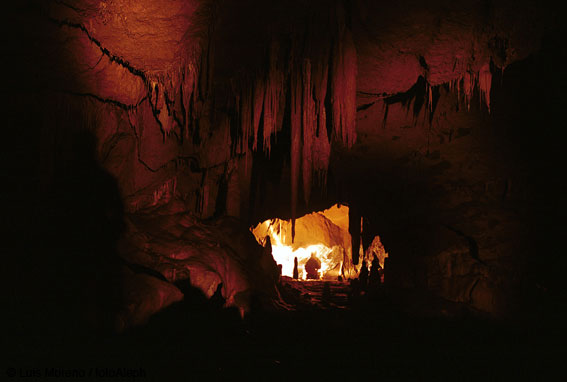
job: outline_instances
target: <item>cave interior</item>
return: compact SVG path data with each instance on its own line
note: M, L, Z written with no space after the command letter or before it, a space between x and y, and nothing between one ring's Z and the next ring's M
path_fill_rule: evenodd
M9 133L18 132L6 142L4 204L6 276L8 361L25 375L33 367L59 367L67 373L92 363L123 368L141 367L151 379L243 375L284 380L323 376L353 378L366 373L398 379L476 379L490 375L539 377L561 364L553 357L560 353L567 268L562 238L566 228L565 145L566 63L564 20L552 3L527 0L433 0L429 1L303 0L86 0L18 1L4 31L9 68L4 102ZM312 253L318 260L316 277L306 277ZM371 274L361 282L364 265ZM299 258L296 277L293 260Z

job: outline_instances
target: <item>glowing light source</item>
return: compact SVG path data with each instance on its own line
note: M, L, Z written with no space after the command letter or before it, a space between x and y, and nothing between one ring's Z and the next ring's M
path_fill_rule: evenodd
M335 205L326 210L309 214L296 219L295 238L292 242L292 222L276 218L265 221L250 229L261 246L265 246L269 236L272 249L272 255L276 263L282 267L282 276L293 277L294 261L297 257L299 279L306 280L305 265L313 253L321 263L319 271L319 278L329 280L337 280L340 275L344 279L357 278L361 265L356 266L352 263L351 244L351 236L349 232L349 207L342 205ZM376 256L380 264L384 268L384 258L388 256L378 236L376 236L369 247L364 250L361 242L360 253L360 258L365 260L368 268Z
M348 232L348 227L343 227L343 222L348 222L348 207L344 206L340 208L335 206L331 209L325 211L304 216L296 220L296 238L293 244L291 238L291 221L276 219L264 221L251 229L259 243L264 246L266 245L266 237L270 238L273 257L277 264L282 265L282 276L293 277L294 261L296 257L298 261L298 275L300 279L306 279L305 265L313 253L320 262L319 277L323 279L332 279L336 280L341 273L345 256L345 248L350 248L350 236Z

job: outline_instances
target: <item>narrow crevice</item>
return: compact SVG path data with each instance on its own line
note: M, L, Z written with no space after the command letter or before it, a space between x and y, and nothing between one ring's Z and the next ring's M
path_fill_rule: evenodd
M91 93L80 93L58 90L60 92L71 95L76 96L92 98L102 103L109 104L113 106L117 107L129 113L137 108L144 101L149 98L146 96L141 99L134 105L130 105L111 99L107 99L96 95ZM130 120L130 116L128 114L128 120L129 124L132 129L134 136L136 140L138 161L151 172L157 172L167 165L167 163L161 166L157 169L153 169L146 163L143 160L140 156L140 139L138 135L135 127ZM116 140L118 141L113 142L112 146L107 150L104 156L103 161L104 162L114 147L120 139Z
M389 97L395 95L393 94L389 94L384 92L382 93L375 93L360 91L355 92L360 95L367 96L369 96L377 98L384 98Z
M100 63L102 59L105 55L106 54L102 53L101 54L99 58L95 64L91 67L89 65L88 70L94 70L98 65Z
M130 262L119 256L119 260L127 267L136 274L142 274L150 276L158 279L165 282L168 282L167 278L161 273L156 270L140 264Z
M357 107L357 112L360 111L366 110L367 109L374 105L377 101L376 101L369 103L358 106Z
M449 225L445 225L445 227L460 236L466 239L468 243L469 247L469 253L473 259L484 265L486 265L479 257L479 252L478 245L475 239L467 235L461 231Z
M144 101L149 97L145 96L139 100L136 104L126 104L116 100L107 98L104 98L92 93L84 93L76 92L61 90L53 90L53 91L71 95L75 96L92 98L102 103L109 104L117 107L121 109L126 111L130 111L135 109Z
M127 138L131 135L130 134L124 133L115 133L110 140L103 145L103 152L101 160L102 163L106 163L110 154L122 139Z
M473 303L473 292L480 280L481 279L476 279L469 292L469 301L468 303L472 305Z
M70 9L76 12L81 13L79 12L84 12L84 9L81 9L73 6L65 2L56 0L54 2L57 4L61 5Z
M78 29L84 32L91 42L92 42L100 49L102 53L109 57L110 61L118 64L124 67L131 73L143 79L146 84L147 82L147 78L145 74L142 70L135 68L128 62L121 58L110 53L110 51L102 46L101 42L92 36L88 30L85 26L79 23L74 23L70 21L66 20L59 20L48 16L48 20L56 24L61 27L66 26L72 28Z
M425 56L424 58L421 54L418 59L419 61L420 66L426 71L428 72L429 71L429 67L427 63L426 64Z
M141 140L137 132L136 127L130 120L130 118L128 115L128 121L131 128L134 134L136 141L137 160L141 164L148 170L151 172L155 173L159 171L165 167L169 162L166 163L156 169L154 169L145 162L141 157L140 150Z

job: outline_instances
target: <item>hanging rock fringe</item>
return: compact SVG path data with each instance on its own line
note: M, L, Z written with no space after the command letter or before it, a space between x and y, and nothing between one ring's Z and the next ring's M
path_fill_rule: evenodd
M279 45L275 42L273 42L270 47L270 55L269 62L270 62L266 84L264 102L264 114L263 137L263 147L265 152L269 155L271 146L271 137L280 129L277 125L278 109L285 96L284 89L284 74L278 64Z
M316 32L298 34L293 37L290 50L282 49L279 41L272 41L267 52L267 61L265 67L242 77L233 79L232 100L227 101L236 114L232 121L236 126L231 127L233 155L245 155L248 161L249 154L261 147L266 154L270 155L272 142L282 127L286 100L290 102L289 115L291 138L291 216L295 220L301 186L305 205L309 204L315 179L324 187L326 180L332 142L337 142L350 149L356 140L355 122L356 116L356 81L357 67L356 52L351 32L346 26L342 2L337 2L337 8L327 15L321 16L329 26L328 40L324 41ZM182 60L178 67L164 72L147 74L148 97L155 119L159 124L165 139L173 133L197 146L204 133L202 126L217 127L211 94L213 63L207 58L211 54L203 44ZM330 122L330 135L326 125ZM292 224L292 237L295 232Z
M350 31L344 27L340 27L339 37L333 49L332 62L332 91L333 129L334 133L343 143L348 148L352 147L356 139L355 121L356 119L356 84L357 64L356 51Z
M332 44L322 47L320 41L310 41L307 34L305 44L292 44L290 59L285 59L277 42L271 42L268 54L268 64L264 75L256 76L256 80L242 83L239 88L234 89L241 135L237 144L243 152L249 148L254 151L259 149L258 141L262 138L262 148L266 154L270 155L272 138L282 129L282 108L289 95L290 106L289 115L291 138L290 156L291 162L291 212L293 223L296 216L299 193L299 187L302 187L304 201L306 205L310 202L313 180L317 179L321 185L325 184L331 149L331 140L335 140L348 148L352 147L356 139L355 123L356 117L356 81L357 67L356 52L351 33L338 18L342 17L339 9L335 18ZM327 114L332 116L332 134L329 138L327 131ZM331 103L328 111L325 102L329 92ZM317 47L315 54L304 46ZM292 237L295 237L295 225L292 223Z
M297 207L299 175L300 169L301 141L302 133L301 135L302 99L302 81L298 71L293 70L291 74L291 156L291 205L292 227L292 242L294 241L295 233L295 219L297 216Z
M485 63L478 72L467 71L461 79L457 80L457 95L460 99L461 92L463 94L467 110L470 110L470 103L475 89L478 89L480 100L480 102L485 104L490 113L490 95L492 79L492 76L489 63Z

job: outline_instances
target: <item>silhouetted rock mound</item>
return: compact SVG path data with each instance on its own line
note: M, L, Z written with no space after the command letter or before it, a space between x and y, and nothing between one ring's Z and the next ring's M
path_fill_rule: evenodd
M199 288L209 299L216 294L218 301L221 297L227 306L235 306L244 314L249 308L251 295L261 294L268 299L275 297L275 284L279 276L279 270L273 260L254 239L252 233L244 227L237 219L226 218L206 223L192 217L183 210L181 203L171 203L162 207L128 216L128 231L121 244L121 254L128 262L142 265L158 272L171 284L188 279L192 286ZM156 280L151 285L157 287L156 293L163 297L162 305L150 303L151 307L160 308L177 299L177 294L170 289L174 286L167 288ZM133 322L143 320L150 308L143 307L143 316Z

